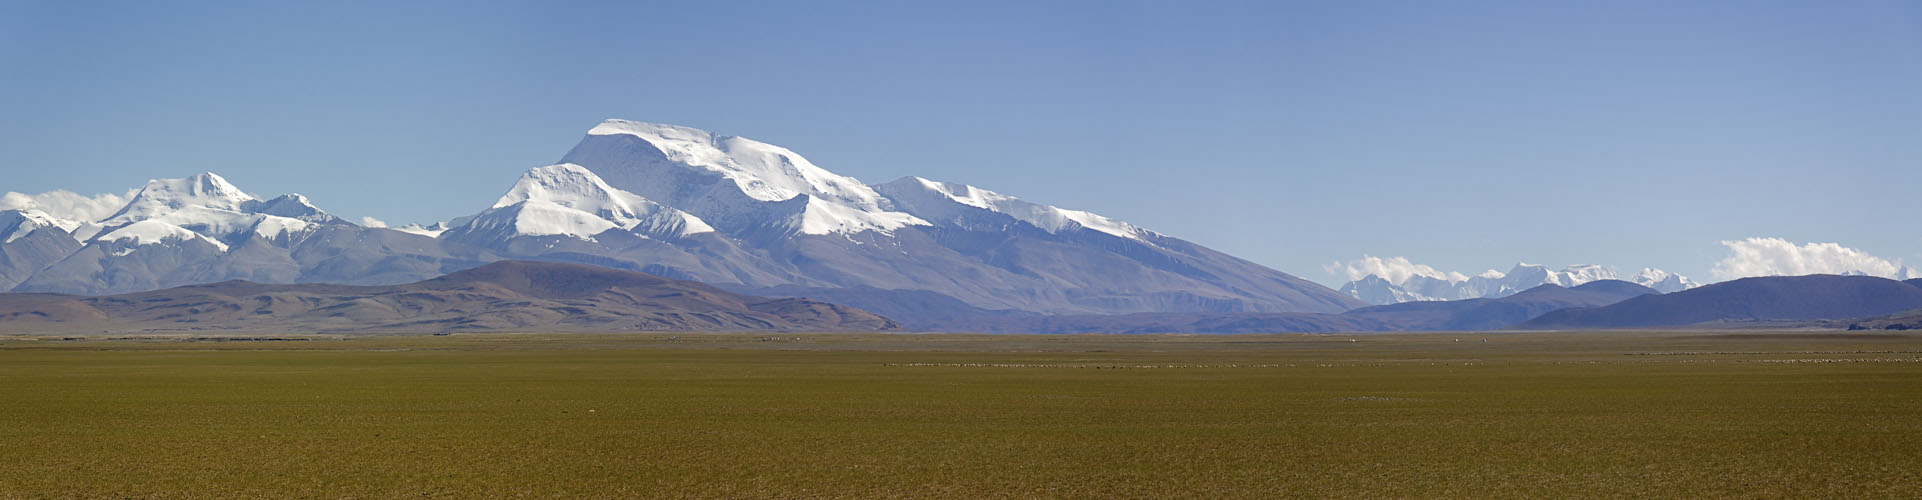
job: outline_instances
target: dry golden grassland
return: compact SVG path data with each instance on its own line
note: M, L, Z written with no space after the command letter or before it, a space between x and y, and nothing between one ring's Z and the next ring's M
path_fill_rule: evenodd
M0 337L0 498L1572 498L1922 498L1922 337L1909 335L1636 333L1504 334L1181 336L737 335L472 335L218 342L150 339Z

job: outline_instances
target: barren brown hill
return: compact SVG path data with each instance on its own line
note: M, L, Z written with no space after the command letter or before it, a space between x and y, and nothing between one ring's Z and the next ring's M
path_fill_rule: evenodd
M581 264L504 261L420 282L388 286L360 286L317 284L273 285L234 281L98 297L45 294L0 294L0 328L7 333L154 332L178 331L299 332L588 331L873 331L898 329L894 321L859 309L802 298L766 298L737 294L699 283Z

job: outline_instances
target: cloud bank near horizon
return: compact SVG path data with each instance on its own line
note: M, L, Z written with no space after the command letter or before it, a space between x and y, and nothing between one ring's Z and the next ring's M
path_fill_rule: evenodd
M1393 257L1385 258L1364 254L1362 258L1344 263L1339 261L1324 266L1325 271L1333 275L1345 275L1351 282L1370 275L1380 276L1391 283L1402 284L1412 277L1419 276L1454 281L1465 281L1469 277L1458 272L1444 272L1427 265L1416 264L1405 257Z
M1765 237L1752 237L1747 239L1721 242L1732 254L1716 263L1711 272L1716 279L1723 281L1749 277L1768 276L1789 276L1815 274L1856 274L1895 279L1922 278L1922 271L1904 265L1900 259L1885 259L1854 248L1846 247L1834 242L1812 242L1799 245L1783 238Z
M65 190L56 190L34 195L10 191L0 195L0 210L39 210L53 216L69 220L96 221L107 218L125 206L132 197L137 193L139 189L130 189L123 195L104 193L88 196Z

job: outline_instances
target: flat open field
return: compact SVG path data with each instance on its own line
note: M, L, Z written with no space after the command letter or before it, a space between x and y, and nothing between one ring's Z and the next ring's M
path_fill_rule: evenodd
M1834 334L1654 333L1190 336L704 335L472 335L215 342L166 339L0 337L0 498L1211 498L1922 497L1922 336Z

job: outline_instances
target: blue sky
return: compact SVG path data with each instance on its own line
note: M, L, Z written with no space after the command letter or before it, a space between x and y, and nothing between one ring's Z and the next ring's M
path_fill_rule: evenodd
M1838 243L1885 258L1922 262L1922 3L1890 1L1772 2L964 2L942 5L711 2L335 4L0 2L0 191L119 192L153 178L214 171L255 194L303 193L334 213L400 222L443 220L484 209L526 169L554 162L595 122L612 117L688 125L788 146L826 168L873 183L913 175L973 184L1037 201L1103 213L1325 283L1344 281L1322 267L1368 253L1469 273L1522 261L1555 265L1598 263L1629 271L1648 265L1702 277L1728 251L1718 242L1753 237Z

